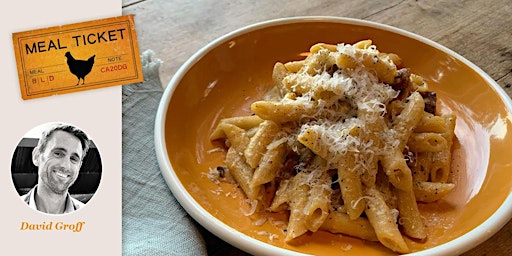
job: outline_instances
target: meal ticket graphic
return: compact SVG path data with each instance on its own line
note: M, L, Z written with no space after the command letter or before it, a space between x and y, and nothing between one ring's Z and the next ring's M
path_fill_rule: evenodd
M139 82L143 81L142 68L141 66L133 15L125 15L116 17L71 24L28 31L13 33L13 41L20 85L21 95L24 100L106 87Z

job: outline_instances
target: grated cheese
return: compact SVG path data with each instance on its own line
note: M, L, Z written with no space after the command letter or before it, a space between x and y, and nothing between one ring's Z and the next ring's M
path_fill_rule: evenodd
M249 211L246 211L243 209L242 208L240 209L245 216L250 216L254 214L256 212L258 204L258 200L253 200L245 199L245 201L250 207Z
M292 101L303 104L308 107L318 109L315 113L304 117L299 129L299 133L289 135L288 141L296 141L296 136L307 129L313 129L319 132L322 145L328 145L328 152L331 157L330 162L335 162L342 156L348 152L357 152L356 157L371 158L377 155L386 153L400 143L395 139L395 131L385 131L372 129L368 124L385 123L386 105L398 96L399 92L394 90L390 85L380 82L375 73L361 65L351 69L339 69L329 74L329 67L318 68L318 62L312 61L305 61L304 67L298 72L289 74L284 80L293 83L290 90L298 96L290 100L285 97L282 101ZM317 60L323 60L327 51L330 58L336 59L340 54L345 54L358 59L355 48L348 44L339 44L336 52L330 52L326 49L319 50L316 54L321 55ZM370 168L365 164L371 161L356 161L356 168L360 174ZM364 50L364 54L379 54L373 45ZM354 136L349 132L355 128L362 131ZM380 141L373 141L376 137ZM383 60L392 62L387 58ZM312 75L312 70L317 73Z

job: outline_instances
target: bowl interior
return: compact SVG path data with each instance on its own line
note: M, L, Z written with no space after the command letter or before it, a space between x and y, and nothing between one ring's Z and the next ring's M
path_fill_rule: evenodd
M243 213L248 207L244 202L242 193L231 184L215 184L205 175L210 169L222 164L224 153L212 150L220 146L209 141L208 137L220 118L249 114L251 102L259 99L272 83L271 76L274 63L302 59L301 53L307 52L310 46L319 42L334 43L351 43L370 38L380 51L397 53L403 60L403 66L411 68L412 72L423 76L438 95L438 111L443 112L454 112L457 116L452 179L457 187L447 198L435 203L418 205L426 220L429 237L425 243L406 240L413 251L421 251L452 240L468 232L483 222L495 212L509 195L512 187L510 159L507 150L512 142L512 136L508 131L511 125L510 110L501 93L492 86L488 78L480 74L464 61L412 35L384 27L356 22L316 20L316 19L291 22L285 22L251 28L242 33L235 33L213 44L213 48L198 57L172 86L174 90L164 114L165 145L172 168L181 183L196 202L213 216L228 226L260 241L294 251L315 254L338 255L342 249L348 255L393 254L380 244L320 231L305 235L292 244L283 243L284 235L275 223L286 218L280 214L246 217ZM254 224L260 217L267 217L268 221L261 225ZM276 238L268 234L278 234Z

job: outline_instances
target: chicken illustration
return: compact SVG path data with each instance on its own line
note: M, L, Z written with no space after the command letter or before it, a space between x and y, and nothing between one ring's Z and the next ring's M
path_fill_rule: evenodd
M67 62L70 72L75 75L78 79L77 84L75 85L79 85L80 81L81 78L82 80L82 84L86 83L85 82L85 76L86 76L91 72L94 62L95 55L91 56L89 59L85 60L78 60L73 57L70 52L66 52L65 56L67 57Z

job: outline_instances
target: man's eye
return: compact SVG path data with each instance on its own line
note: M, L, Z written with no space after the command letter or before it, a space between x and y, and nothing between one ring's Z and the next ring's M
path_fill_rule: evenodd
M77 164L75 163L79 163L80 159L77 157L71 157L71 162Z
M54 156L58 157L62 157L64 154L63 153L59 151L56 151L52 154L54 154Z

